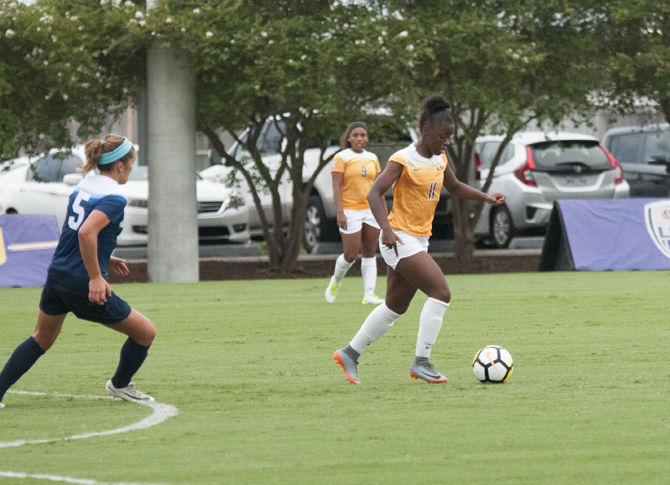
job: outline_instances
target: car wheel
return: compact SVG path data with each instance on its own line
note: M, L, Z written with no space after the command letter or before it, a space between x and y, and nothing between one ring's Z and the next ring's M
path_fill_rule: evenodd
M324 236L326 219L327 220L323 204L318 196L311 196L308 201L305 218L305 223L303 237L303 246L307 252L311 253L318 243L322 241Z
M491 235L494 246L500 248L507 248L514 235L515 230L510 212L506 206L495 207L492 213L491 220Z

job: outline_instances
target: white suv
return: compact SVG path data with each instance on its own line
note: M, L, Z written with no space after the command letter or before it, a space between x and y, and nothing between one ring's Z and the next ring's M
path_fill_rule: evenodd
M507 247L514 236L523 234L544 233L555 199L624 198L629 196L630 187L623 177L623 169L617 161L594 137L578 133L560 132L520 132L515 135L506 148L495 171L489 192L500 192L507 195L507 202L498 208L485 205L475 229L475 237L501 248ZM476 139L475 163L479 168L481 185L485 182L494 156L504 136L486 136Z

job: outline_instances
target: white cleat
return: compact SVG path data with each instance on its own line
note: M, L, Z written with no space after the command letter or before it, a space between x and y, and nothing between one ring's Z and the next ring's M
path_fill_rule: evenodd
M372 293L368 294L367 294L363 297L362 304L367 304L378 305L384 302L385 300L376 295Z
M6 407L4 403L0 402L0 409L2 409Z
M339 287L339 283L336 281L334 275L330 280L328 285L325 291L325 298L328 303L332 303L335 302L337 294Z
M143 402L156 401L153 397L140 391L132 382L127 386L123 388L115 388L111 380L106 382L106 388L107 394L115 398L133 402Z

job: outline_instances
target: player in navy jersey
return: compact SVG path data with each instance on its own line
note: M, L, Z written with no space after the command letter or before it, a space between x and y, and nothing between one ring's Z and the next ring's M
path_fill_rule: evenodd
M152 397L140 391L130 381L144 361L156 334L156 328L150 320L132 308L113 292L107 280L110 270L125 277L129 272L126 262L122 259L111 256L122 228L126 199L119 185L126 183L137 153L128 138L110 134L103 140L91 140L85 146L86 162L82 170L87 174L75 188L69 199L67 213L58 245L48 270L47 280L42 292L37 323L33 334L16 348L0 374L0 408L4 407L2 400L7 390L52 346L59 334L67 314L72 311L79 318L103 324L129 337L121 348L120 359L116 372L106 385L107 393L114 397L131 401L153 401ZM88 173L97 169L98 173Z

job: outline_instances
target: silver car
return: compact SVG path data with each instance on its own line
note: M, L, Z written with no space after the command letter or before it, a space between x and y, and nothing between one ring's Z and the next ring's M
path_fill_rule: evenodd
M543 234L547 226L554 201L560 199L607 198L627 198L631 189L623 176L623 169L614 157L592 136L577 133L561 132L520 132L514 136L505 150L495 171L489 192L500 192L507 195L507 201L503 206L492 208L489 204L485 205L475 229L475 238L500 248L506 248L516 235ZM478 168L480 183L484 184L489 173L490 165L504 136L487 136L477 138L475 164Z

